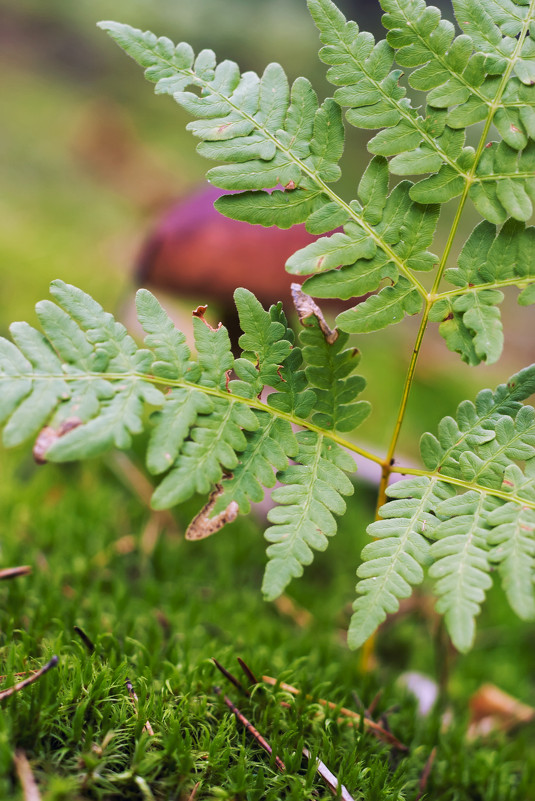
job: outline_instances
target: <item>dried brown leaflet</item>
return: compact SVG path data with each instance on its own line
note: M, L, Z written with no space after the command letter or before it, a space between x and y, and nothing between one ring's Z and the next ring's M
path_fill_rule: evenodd
M308 317L313 316L317 318L319 326L328 344L333 344L338 337L338 330L330 328L326 321L320 308L311 297L307 295L303 292L300 284L292 282L291 287L292 298L301 323Z
M33 450L33 454L35 461L39 464L46 464L46 454L49 448L60 438L83 423L79 417L68 417L60 423L56 430L51 426L45 426L40 432L35 442Z
M238 504L234 501L229 504L227 508L212 518L210 516L211 511L213 510L218 499L224 492L222 484L216 484L214 489L210 494L207 503L193 519L188 527L185 536L186 540L198 540L203 539L217 532L225 525L233 521L237 518L239 510Z

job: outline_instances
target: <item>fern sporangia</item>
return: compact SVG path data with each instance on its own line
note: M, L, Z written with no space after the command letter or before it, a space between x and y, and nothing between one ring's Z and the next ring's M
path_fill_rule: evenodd
M327 545L353 491L354 452L382 466L377 520L367 528L372 539L363 552L348 642L357 648L427 574L433 582L438 605L456 647L466 651L473 641L475 620L495 572L500 578L513 610L522 617L535 618L535 410L524 403L535 390L535 365L522 370L494 391L484 390L421 438L422 470L392 463L424 334L429 324L436 322L448 348L472 365L497 361L504 341L498 306L509 287L517 287L522 306L535 302L534 229L528 226L535 194L535 51L529 31L535 23L535 0L452 0L460 32L423 0L381 0L387 37L379 42L343 16L331 0L307 0L322 43L320 54L335 95L320 103L309 81L300 77L290 86L281 65L271 63L260 77L203 49L196 57L191 47L110 21L100 24L142 67L158 93L169 94L194 117L188 125L202 155L219 162L206 176L216 186L231 191L215 203L221 214L254 224L286 228L301 222L319 239L289 257L287 271L307 279L294 290L302 326L297 340L279 303L266 310L249 291L238 288L235 298L242 329L240 357L234 358L225 328L213 328L200 307L194 321L196 358L154 297L143 289L137 295L138 315L146 334L142 349L113 317L82 291L57 280L50 289L55 302L43 301L36 308L44 334L21 322L11 326L12 341L0 340L0 415L7 447L37 436L34 453L40 462L82 459L112 447L129 448L133 436L148 426L147 468L158 480L153 499L154 508L168 508L199 493L209 498L187 533L192 540L209 535L263 498L264 488L275 486L266 539L270 542L263 591L272 599ZM352 374L361 355L349 336L371 332L402 321L406 315L420 315L420 323L387 453L378 457L346 438L369 414L362 377ZM336 193L346 124L374 131L367 146L372 155L352 200ZM331 331L311 297L350 299L369 296L340 315ZM432 253L442 204L454 200L457 207L441 254ZM464 243L459 243L459 223L469 202L483 219ZM392 472L409 476L388 487Z

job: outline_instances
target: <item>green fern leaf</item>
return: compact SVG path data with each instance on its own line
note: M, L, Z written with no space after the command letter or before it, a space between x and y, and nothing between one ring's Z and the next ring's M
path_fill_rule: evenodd
M488 520L489 514L500 502L481 493L468 491L461 495L444 500L436 507L436 514L442 521L433 529L433 536L437 540L431 545L430 554L434 562L429 571L429 575L436 580L435 591L438 598L436 608L439 613L444 614L445 622L453 643L459 651L466 652L472 645L475 633L475 618L479 613L485 594L492 584L489 574L490 569L488 547L489 531Z
M225 472L230 472L240 463L237 453L246 449L248 443L242 430L255 431L259 426L259 422L254 413L243 404L230 399L214 398L210 414L198 414L195 425L190 431L190 436L183 444L173 465L156 489L152 497L151 504L155 509L164 509L182 503L196 493L207 494L215 484L220 482Z
M456 419L445 416L438 425L438 438L429 433L423 434L420 445L422 458L427 468L433 471L460 479L462 475L461 462L463 455L494 441L497 437L496 428L500 422L505 421L508 427L507 432L503 431L501 435L506 441L510 423L514 422L520 412L527 417L517 431L527 425L529 433L530 412L524 412L531 407L525 407L520 403L535 392L535 364L510 377L508 384L500 384L494 392L487 389L478 393L475 404L470 401L464 401L458 406ZM531 445L527 444L526 455Z
M328 342L320 326L316 316L312 315L304 320L305 330L299 335L303 346L303 356L308 365L305 370L307 379L314 390L316 397L312 422L319 427L327 430L352 431L364 421L371 411L371 405L366 401L354 401L367 384L361 376L350 375L360 362L360 352L354 348L343 349L349 339L348 335L340 332L332 344Z
M270 416L263 412L255 412L259 425L258 430L253 433L246 433L247 444L243 452L239 454L239 463L230 476L222 481L223 490L214 507L214 514L218 514L227 508L233 501L237 503L241 513L246 514L250 511L251 503L257 503L263 500L265 487L270 488L275 486L276 480L273 470L284 471L288 466L288 457L295 458L298 452L298 445L289 423L285 420Z
M535 272L532 261L532 250L535 239L535 229L513 219L508 219L497 235L495 226L485 221L478 225L467 240L459 257L457 267L446 270L445 277L453 284L463 290L463 294L454 295L436 302L431 310L430 319L441 323L439 329L450 349L459 352L463 360L470 364L476 365L483 361L490 363L496 361L501 354L503 345L502 327L497 304L501 303L503 295L496 287L514 285L525 288L518 301L526 305L530 300L527 290L535 283Z
M439 520L433 512L437 505L455 492L450 486L434 478L418 477L398 482L388 488L387 495L395 499L382 506L379 512L382 518L368 526L367 532L378 540L366 545L362 553L363 561L357 572L360 579L356 586L360 597L356 600L348 634L348 641L351 647L360 647L385 619L387 614L395 612L399 607L399 599L408 597L412 591L412 587L422 582L424 577L423 566L429 561L429 546L426 538L432 537Z
M38 433L46 421L54 431L58 431L66 419L71 422L65 434L47 442L46 452L41 452L40 457L60 461L92 456L115 445L120 448L130 447L132 435L142 431L142 417L145 405L160 406L164 399L162 393L141 376L150 370L152 356L150 351L139 349L124 327L118 323L91 298L80 290L57 280L50 287L59 305L46 301L37 305L37 313L48 338L24 323L16 323L10 328L15 345L3 340L1 373L5 379L9 376L12 389L8 388L3 406L2 420L7 421L4 431L4 444L13 446ZM107 379L106 373L113 375L113 381Z
M523 619L535 619L534 579L535 575L535 511L517 503L507 503L493 511L489 516L488 522L492 527L488 539L490 545L494 546L490 552L489 559L497 566L508 601L517 615Z
M343 514L346 506L342 496L353 494L353 486L346 473L355 471L355 465L351 457L334 443L327 443L321 435L309 431L296 434L299 450L295 458L296 463L277 475L278 480L285 486L276 489L272 494L272 499L280 505L268 512L268 520L273 524L265 533L266 539L273 544L268 547L269 560L264 577L263 592L269 600L277 597L285 588L292 578L302 576L303 566L312 563L313 549L325 550L328 544L328 538L336 533L336 520L333 514Z
M337 324L345 331L351 333L365 333L381 329L392 323L400 322L406 314L411 315L418 313L422 307L422 299L406 278L400 277L395 286L382 288L378 294L373 295L353 309L341 313L337 318Z

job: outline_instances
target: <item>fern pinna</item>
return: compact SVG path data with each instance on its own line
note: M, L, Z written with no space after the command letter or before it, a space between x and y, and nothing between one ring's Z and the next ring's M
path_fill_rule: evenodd
M484 390L421 438L422 470L392 464L424 333L429 323L437 323L447 347L471 365L497 361L504 343L499 308L506 287L517 287L522 306L535 302L534 228L528 227L535 195L535 51L530 33L535 20L535 0L452 0L460 32L423 0L381 0L386 39L379 42L343 16L331 0L307 0L322 43L320 54L335 94L321 103L307 78L299 78L290 86L281 65L271 63L260 77L203 49L196 57L191 47L110 21L100 24L143 68L159 93L169 94L195 118L188 125L203 156L221 162L206 175L215 186L231 191L215 203L221 214L254 224L286 228L301 222L319 239L291 256L285 269L307 279L294 290L303 327L297 341L279 303L267 310L245 289L235 291L242 332L240 358L234 358L225 328L213 328L200 308L194 321L196 358L150 292L138 292L138 314L146 335L143 349L89 295L58 280L50 287L55 302L44 301L36 307L44 335L22 322L11 326L12 340L0 340L0 413L7 447L37 436L34 452L38 461L82 459L112 447L129 448L133 436L149 425L147 468L160 479L152 498L155 508L171 507L200 492L209 498L187 532L192 540L212 533L263 498L264 487L274 487L264 593L275 598L327 544L352 492L353 451L383 466L376 521L367 528L372 539L363 551L349 640L357 648L427 574L434 583L438 606L456 647L466 651L473 641L475 620L495 570L517 615L535 618L535 410L524 403L535 390L535 365L521 371L495 390ZM420 324L387 454L377 457L344 437L365 419L371 406L359 397L365 381L354 373L360 354L348 338L398 323L407 315L420 315ZM372 155L353 200L344 200L333 187L339 177L346 124L374 131L367 147ZM349 300L366 294L368 299L341 313L332 332L311 297ZM467 202L483 217L453 262L452 250ZM442 204L456 201L454 218L441 254L432 253ZM388 486L392 471L410 476Z

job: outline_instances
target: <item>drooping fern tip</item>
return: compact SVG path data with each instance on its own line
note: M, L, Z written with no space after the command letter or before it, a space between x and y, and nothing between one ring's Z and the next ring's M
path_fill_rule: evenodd
M375 521L367 528L372 539L363 551L348 642L357 648L417 585L429 579L455 646L464 652L473 642L476 618L494 576L499 576L512 609L523 618L535 618L535 410L525 402L535 389L535 365L522 370L495 390L484 390L439 422L436 434L424 433L421 440L422 469L393 463L424 335L435 322L447 347L471 366L498 361L504 337L499 308L505 293L516 287L521 307L535 302L534 228L529 226L535 195L535 51L530 33L535 23L535 0L452 0L457 27L422 0L381 0L386 39L378 41L346 18L331 0L308 0L334 96L321 101L306 77L289 84L282 66L270 63L260 77L229 60L218 63L215 54L113 22L100 24L143 69L158 93L171 95L193 118L188 126L202 155L219 163L206 173L213 185L229 191L215 203L227 217L269 227L302 224L318 239L290 256L285 269L305 280L294 292L303 325L297 338L279 303L266 310L247 289L238 289L234 297L242 330L237 357L224 327L214 327L200 314L193 322L196 356L153 296L144 289L137 293L138 318L146 334L143 347L87 294L58 280L51 285L52 299L36 306L43 333L22 322L11 325L11 340L0 339L0 418L8 448L34 437L37 460L66 461L97 455L112 447L130 448L133 436L147 430L146 467L155 478L154 508L170 508L198 494L206 501L187 532L190 540L210 535L263 498L265 488L272 489L264 593L273 599L326 547L354 491L355 452L383 467ZM419 326L387 452L379 456L355 443L354 432L370 412L363 378L354 373L361 355L349 336L371 333L401 321L418 314ZM352 199L336 192L347 124L369 130L368 158ZM352 301L329 326L312 298ZM445 232L438 228L444 203L454 202L453 222ZM461 222L475 211L482 219L463 242ZM408 477L388 485L399 472Z

